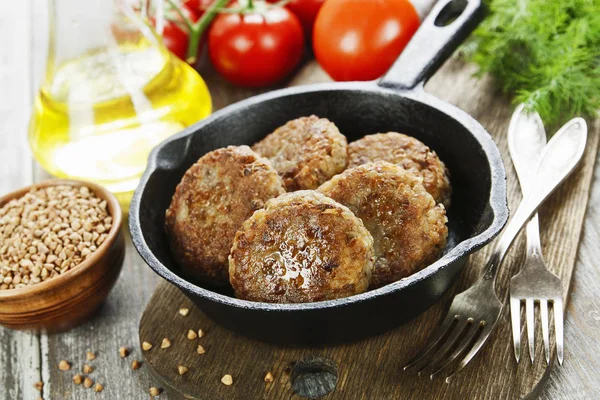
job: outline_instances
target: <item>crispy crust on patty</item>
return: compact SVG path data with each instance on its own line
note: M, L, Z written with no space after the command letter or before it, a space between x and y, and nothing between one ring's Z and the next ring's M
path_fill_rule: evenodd
M449 172L445 165L439 158L436 153L423 143L415 138L407 135L395 132L368 135L349 144L348 148L349 160L348 168L350 168L370 162L379 161L386 161L398 165L422 178L424 187L434 198L438 202L449 208L452 190L450 185Z
M230 281L238 298L256 301L286 303L310 302L345 297L364 292L368 288L373 266L373 239L360 220L345 207L315 191L299 191L285 194L267 202L266 208L255 212L244 224L236 235L229 260Z
M341 134L335 124L329 120L312 116L299 118L288 122L254 145L252 149L270 160L275 168L283 179L286 189L290 191L305 189L316 189L319 185L345 169L347 164L347 138Z
M376 288L393 282L419 271L437 259L445 246L447 235L445 208L442 204L436 204L433 198L424 188L419 179L399 166L383 161L373 163L369 163L348 170L322 185L318 190L349 208L356 216L360 218L373 237L376 258L371 287Z
M206 154L197 161L185 174L177 187L170 206L166 212L166 228L172 253L179 264L188 274L205 283L216 285L226 285L228 281L228 256L235 234L242 224L254 211L263 207L266 201L285 192L281 179L268 160L261 157L247 146L230 146Z

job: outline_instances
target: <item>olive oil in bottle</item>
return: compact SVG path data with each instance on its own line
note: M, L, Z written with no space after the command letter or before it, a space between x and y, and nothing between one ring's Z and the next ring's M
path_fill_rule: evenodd
M34 156L47 171L56 177L89 180L103 185L117 195L123 205L127 205L145 167L150 151L163 140L211 113L211 98L205 83L195 70L170 54L153 33L131 10L122 0L110 0L106 2L80 2L73 0L52 0L51 5L51 26L50 45L46 78L35 101L29 132L29 140Z

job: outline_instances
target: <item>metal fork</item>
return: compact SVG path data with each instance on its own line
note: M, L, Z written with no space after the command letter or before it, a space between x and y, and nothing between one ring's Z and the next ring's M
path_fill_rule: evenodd
M583 120L577 120L568 124L556 134L546 147L535 172L535 179L530 190L526 193L513 216L505 228L492 254L484 268L484 273L472 287L455 296L448 312L441 325L430 340L428 345L405 366L404 369L420 366L419 375L427 370L432 379L448 367L453 361L466 352L455 370L446 379L446 383L467 365L486 342L501 316L503 305L495 291L495 277L508 249L521 229L541 204L570 173L581 159L585 146L587 129Z
M539 309L546 362L550 362L548 303L552 303L554 314L555 336L559 364L562 365L564 356L562 283L559 277L549 271L543 259L540 241L538 213L528 223L526 229L526 259L522 270L510 280L510 311L515 358L518 364L520 359L521 345L521 301L525 303L526 324L530 359L533 364L535 356L534 336L535 330L535 323L534 312L535 303L539 303ZM535 178L531 173L537 164L546 143L546 135L541 118L537 113L524 113L523 106L519 106L512 117L508 133L508 141L510 154L523 192L528 192ZM560 129L569 129L570 124L577 123L585 126L585 121L576 118Z

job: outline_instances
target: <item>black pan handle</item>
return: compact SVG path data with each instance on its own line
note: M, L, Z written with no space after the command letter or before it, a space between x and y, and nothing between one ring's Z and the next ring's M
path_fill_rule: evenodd
M377 82L380 86L398 89L411 89L426 82L474 29L483 18L486 10L481 0L439 0L421 25L399 57L383 77Z

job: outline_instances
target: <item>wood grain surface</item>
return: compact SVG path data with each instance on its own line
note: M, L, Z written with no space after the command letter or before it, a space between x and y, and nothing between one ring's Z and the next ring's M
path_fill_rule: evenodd
M159 280L138 256L126 234L127 248L125 264L119 280L95 319L67 333L50 335L16 331L0 328L0 399L36 399L41 395L46 399L102 399L119 400L148 399L148 387L159 384L146 365L134 372L130 366L133 359L141 359L138 340L138 322ZM32 162L26 139L28 122L33 98L43 75L47 42L47 0L0 1L0 194L3 194L48 176ZM548 371L533 371L524 364L518 371L523 380L536 379L542 381L529 397L547 400L563 399L574 400L598 398L600 382L596 372L600 367L600 247L600 181L600 165L597 166L579 251L573 245L570 252L551 265L555 268L564 268L559 264L578 255L567 308L565 331L565 365ZM454 61L442 69L428 86L428 90L470 112L494 135L504 135L511 111L507 101L486 81L479 83L468 78L471 71ZM466 400L474 390L479 392L478 398L484 398L498 387L504 387L501 398L520 398L522 383L511 386L507 380L496 377L489 387L480 383L490 371L485 362L464 371L475 377L478 387L456 386ZM216 109L256 93L252 90L239 89L225 83L208 68L200 69L209 85ZM562 236L571 222L553 219L554 215L542 212L544 234L542 240L549 260L554 247L578 240ZM88 349L97 352L97 359L90 363L97 369L90 376L105 386L101 394L72 384L71 377L85 364L85 353ZM435 326L445 302L420 317L432 320L422 326L425 333L416 339L412 349L379 348L398 356L398 366L426 341L429 330ZM412 398L443 399L443 386L435 383L428 392L413 392L412 382L419 382L412 375L410 382L395 377L389 384ZM291 83L298 84L327 79L325 74L313 63L302 68ZM587 180L592 173L593 158L589 154L585 164L579 171L578 179ZM567 201L572 218L581 218L586 209ZM510 343L507 317L502 322L506 327L496 333L503 339L498 344ZM60 372L56 366L62 358L71 361L74 368L68 372ZM228 399L243 378L234 375L234 386L222 388ZM118 357L119 346L129 346L133 353L125 359ZM591 127L591 135L597 138L600 128L597 120ZM515 369L514 360L508 358L504 367L507 372ZM205 337L208 356L213 349L208 348L213 332L209 331ZM251 384L261 388L263 370ZM38 381L44 381L43 393L39 393L33 386ZM563 232L555 241L548 229ZM516 181L512 181L509 188L512 194L517 190ZM247 356L243 362L251 366L257 362ZM352 366L345 371L340 369L340 376L346 376L353 370ZM158 398L163 399L175 398L168 391ZM281 385L282 375L276 375L274 385ZM237 347L227 357L243 350ZM364 386L369 383L362 377L358 377ZM554 202L559 202L562 197L557 193ZM494 347L478 358L485 358ZM220 380L220 370L213 374ZM512 174L512 168L508 162L507 167ZM463 77L454 82L456 75ZM192 375L184 375L188 381ZM209 370L215 366L205 365Z

